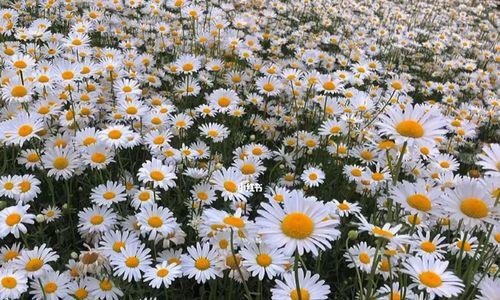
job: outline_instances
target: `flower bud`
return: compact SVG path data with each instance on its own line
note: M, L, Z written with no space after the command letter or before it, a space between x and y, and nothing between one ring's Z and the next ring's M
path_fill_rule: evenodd
M348 233L348 238L351 240L356 240L358 236L358 232L355 230L350 230Z

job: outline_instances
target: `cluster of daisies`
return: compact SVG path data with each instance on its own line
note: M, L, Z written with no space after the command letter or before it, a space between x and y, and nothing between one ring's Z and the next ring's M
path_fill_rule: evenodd
M500 71L499 14L494 0L393 1L387 0L318 1L206 0L5 0L0 2L0 299L56 300L61 299L239 299L255 300L388 299L460 299L499 300L500 291Z

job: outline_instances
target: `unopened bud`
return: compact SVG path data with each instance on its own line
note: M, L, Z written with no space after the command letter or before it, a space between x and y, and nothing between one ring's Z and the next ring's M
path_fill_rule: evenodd
M351 240L356 240L358 236L358 232L354 230L350 230L348 233L348 238Z
M40 214L36 215L36 221L39 223L41 223L45 221L45 216L43 214Z

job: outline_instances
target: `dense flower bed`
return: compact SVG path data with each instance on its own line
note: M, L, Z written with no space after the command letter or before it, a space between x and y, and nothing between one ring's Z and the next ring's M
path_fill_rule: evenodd
M495 1L295 0L291 1L221 0L3 0L0 9L0 299L289 299L296 300L341 299L499 299L500 208L499 81L500 46L497 29L500 25Z

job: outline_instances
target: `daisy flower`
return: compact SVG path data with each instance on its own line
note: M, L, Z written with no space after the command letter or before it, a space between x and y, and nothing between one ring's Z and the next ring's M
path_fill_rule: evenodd
M130 246L122 249L120 253L112 253L110 261L111 265L113 265L115 269L113 275L122 277L125 280L129 282L133 281L137 281L141 279L141 272L147 271L149 266L151 262L150 249L141 244L135 244L134 246Z
M39 300L52 300L63 299L69 296L69 278L66 273L59 274L59 272L49 271L43 275L38 278L38 281L32 281L30 286L31 288L30 295L33 295L33 298Z
M260 227L259 233L262 234L263 241L271 247L282 248L285 254L289 255L296 251L301 255L305 252L311 252L316 255L318 253L318 249L325 250L331 246L330 242L338 238L340 233L336 228L336 222L328 218L328 212L323 203L319 201L314 197L306 197L301 191L293 190L283 202L283 208L275 200L268 203L262 203L262 209L258 211L259 216L256 220L256 224Z
M26 250L21 251L20 256L13 261L13 267L19 270L24 270L28 278L37 278L41 275L47 272L51 272L53 269L48 263L56 261L60 257L50 248L46 247L46 244L42 244L40 247L36 246L33 250Z
M131 247L140 242L139 238L135 233L125 230L120 231L119 229L114 231L109 231L105 232L101 239L99 243L100 247L99 249L102 249L106 255L110 256L115 253L120 253L124 249Z
M5 137L6 143L11 144L18 145L22 147L24 143L34 138L39 139L37 133L43 130L43 121L28 115L25 113L21 113L14 118L10 120L0 123L0 130Z
M409 275L415 283L410 285L410 288L415 285L420 290L425 290L429 295L432 300L436 297L444 297L448 298L460 295L464 286L461 280L450 271L445 271L448 266L448 261L443 261L437 260L432 257L410 257L403 264L403 271Z
M113 203L117 203L122 202L126 200L125 188L122 184L115 182L111 181L107 181L106 184L102 184L96 187L91 190L90 200L95 204L99 206L103 206L110 207Z
M246 200L250 195L251 197L251 192L246 189L241 188L242 184L246 183L245 175L244 177L239 170L233 167L216 170L211 177L211 181L214 185L214 189L221 192L222 197L226 200Z
M144 282L149 282L149 286L156 289L161 288L162 284L166 288L168 288L174 280L182 275L181 266L175 263L169 264L165 261L158 264L154 267L149 268L145 271L144 278Z
M349 263L347 267L354 268L358 268L364 272L369 273L375 260L375 248L368 246L366 242L361 242L357 245L355 245L348 249L347 253L344 253L344 256Z
M0 212L0 237L3 238L9 234L13 234L15 238L19 238L21 233L25 234L27 232L27 228L25 224L34 224L35 215L28 213L29 205L23 206L19 204L18 205L5 208Z
M206 137L210 139L214 142L221 142L228 137L230 132L228 128L220 124L214 123L207 123L209 124L204 124L200 126L200 130L202 134Z
M121 125L113 125L98 133L98 137L101 141L105 142L108 146L119 148L123 148L129 142L129 138L132 134L131 128Z
M315 167L310 167L305 170L304 171L301 176L301 179L307 187L316 187L323 183L325 178L325 174L322 170Z
M92 277L88 277L90 280L89 284L90 296L98 299L115 300L120 299L124 294L116 285L111 279L105 277L99 280Z
M5 299L19 299L23 293L27 291L27 279L25 273L21 271L12 269L0 269L0 298Z
M437 209L439 197L442 193L440 189L430 186L425 180L417 180L417 182L413 183L406 181L399 183L394 187L392 188L391 197L395 202L401 204L403 208L404 208L412 214L423 214L434 213L439 210Z
M448 245L444 242L446 238L438 234L431 239L431 235L429 231L425 232L419 230L415 235L412 243L414 247L415 254L416 256L427 257L431 256L436 259L444 259L444 254L446 253L446 249Z
M47 170L48 169L47 175L53 177L57 180L63 179L65 180L71 178L78 167L80 160L78 154L71 147L61 148L62 147L48 148L42 157L43 164Z
M498 206L495 206L495 202L492 198L488 190L484 189L480 181L471 179L465 179L456 184L455 188L442 195L440 201L442 209L449 215L450 219L457 221L462 221L464 225L469 228L477 225L481 225L485 223L489 223L493 224L498 214Z
M271 289L272 296L271 299L276 300L287 300L291 299L295 300L300 298L304 300L309 299L321 300L328 299L328 295L330 294L330 286L326 284L324 280L319 280L320 278L318 274L311 275L313 274L309 271L305 273L302 269L298 269L298 279L300 288L300 292L297 288L295 279L293 273L284 273L283 280L276 280L276 286Z
M279 81L277 77L273 76L267 76L263 77L260 77L260 78L256 80L255 84L258 89L259 93L260 93L269 97L278 95L281 92L282 86L281 82Z
M52 222L56 220L61 217L61 210L57 207L53 206L49 206L49 207L43 209L42 212L42 213L45 217L45 221L48 223Z
M174 180L178 178L175 173L174 167L170 165L164 165L161 160L153 158L154 159L144 162L138 172L138 178L144 183L152 183L154 188L159 187L165 190L175 186L176 184Z
M215 248L211 248L209 244L205 243L202 247L199 242L195 246L191 246L187 248L188 254L183 255L181 264L184 275L190 278L195 278L198 283L204 283L208 280L217 278L218 277L222 277L222 271L216 267L216 263L218 258L217 252Z
M410 106L409 104L404 111L398 106L391 106L386 113L380 116L377 125L380 129L381 133L385 134L395 139L396 144L400 145L407 141L409 148L418 147L422 145L434 145L436 138L442 138L447 130L442 128L446 125L445 119L441 117L439 112L435 110L428 111L421 105Z
M226 89L217 89L208 96L207 100L210 106L223 113L228 111L237 105L241 101L236 92L232 90Z
M141 233L149 234L149 240L153 240L159 235L166 237L175 229L175 223L176 221L172 213L168 208L154 205L147 207L142 207L140 212L137 215L137 220L140 227Z
M484 145L482 149L482 153L478 155L478 160L477 164L483 167L483 169L487 170L486 175L499 176L500 174L500 144L491 144L489 145Z
M116 225L116 221L119 216L110 208L103 207L97 206L90 207L84 208L78 213L79 221L78 227L80 232L93 234L99 232L103 233L109 230Z
M243 260L242 264L248 271L252 273L252 276L258 277L259 281L263 279L266 274L269 279L273 279L276 276L285 272L284 266L288 261L280 249L274 249L262 243L261 244L249 243L240 251Z

